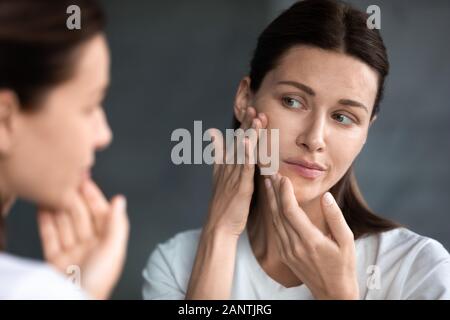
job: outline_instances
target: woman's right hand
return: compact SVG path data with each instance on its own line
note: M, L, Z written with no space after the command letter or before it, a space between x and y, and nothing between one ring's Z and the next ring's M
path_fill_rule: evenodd
M129 230L129 225L126 208L126 201L124 196L116 196L109 203L101 191L92 180L86 178L79 193L73 198L71 206L66 210L53 212L46 209L38 209L38 223L45 259L63 273L75 272L78 267L80 286L94 299L105 299L109 297L120 276L125 261Z
M254 152L259 134L259 129L265 129L267 125L267 117L262 113L257 114L256 110L252 107L248 107L245 112L244 118L240 128L244 130L251 128L255 129L256 133L256 139L243 139L245 154L245 160L244 164L238 164L234 161L230 164L225 163L225 159L233 157L227 148L223 148L224 142L218 140L223 138L216 131L210 132L216 148L221 148L223 151L224 164L215 163L213 171L213 193L210 201L207 221L204 228L205 231L217 231L224 232L230 235L238 236L244 231L249 213L250 204L254 189L254 179L255 165ZM238 140L235 137L235 144Z

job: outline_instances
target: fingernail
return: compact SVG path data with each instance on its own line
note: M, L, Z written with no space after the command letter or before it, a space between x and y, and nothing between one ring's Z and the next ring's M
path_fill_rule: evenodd
M326 192L324 196L324 204L328 206L332 204L334 200L334 199L331 193L330 192Z
M271 183L270 179L266 178L264 178L264 182L267 189L269 189L271 187Z
M118 209L118 211L124 211L126 210L127 202L125 197L124 196L120 196L118 200L116 201L118 201L117 205Z

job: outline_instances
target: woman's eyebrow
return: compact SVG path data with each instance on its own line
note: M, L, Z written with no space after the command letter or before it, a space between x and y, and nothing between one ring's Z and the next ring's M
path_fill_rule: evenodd
M359 102L349 99L341 99L337 102L340 104L344 106L357 107L362 108L367 112L365 113L369 113L368 108L363 104Z
M314 90L310 87L302 83L294 81L281 81L277 82L277 85L287 85L296 87L296 88L301 90L311 96L315 96L315 94Z

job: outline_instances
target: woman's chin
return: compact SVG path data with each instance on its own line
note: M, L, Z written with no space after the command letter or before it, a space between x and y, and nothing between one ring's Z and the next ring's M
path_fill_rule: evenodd
M78 196L79 192L75 189L70 189L63 193L61 197L60 204L59 204L61 208L66 208L66 209L71 207L73 203L75 198Z
M308 181L305 182L303 178L294 176L288 176L292 184L294 191L295 196L298 203L301 204L309 203L314 200L322 194L326 192L326 190L322 192L322 188L320 184L315 184L314 182Z
M307 203L308 203L316 198L318 196L309 193L309 192L304 189L302 190L296 190L294 191L295 195L295 197L299 205L301 205Z
M53 211L62 210L66 210L71 207L74 197L78 195L75 189L69 189L64 191L60 191L54 194L50 195L50 194L36 201L38 206L45 209Z

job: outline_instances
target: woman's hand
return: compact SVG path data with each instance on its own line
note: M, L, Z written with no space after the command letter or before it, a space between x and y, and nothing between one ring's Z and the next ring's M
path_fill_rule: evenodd
M232 235L239 236L245 228L249 212L250 204L254 189L254 183L255 163L254 152L259 134L260 129L266 128L267 124L267 119L265 115L261 113L256 116L256 111L253 107L248 107L241 126L244 131L250 128L255 129L256 135L255 139L243 139L245 151L245 164L238 164L234 160L232 164L225 163L227 159L231 159L232 155L223 148L223 141L219 141L220 137L215 131L211 132L215 147L223 149L223 164L215 163L213 171L213 194L210 202L205 230L220 230ZM239 141L235 138L235 144Z
M38 215L38 224L43 247L44 255L47 261L64 273L68 272L68 267L73 266L79 267L82 287L92 297L98 299L107 299L120 276L125 260L129 229L129 224L126 209L126 199L122 196L117 196L109 203L94 182L90 179L83 182L80 193L73 201L71 207L66 211L51 212L40 208Z
M223 148L223 142L217 133L211 132L215 146L215 150L223 150L223 164L217 163L217 154L213 172L214 188L209 207L207 221L202 231L185 299L230 299L235 263L237 242L240 234L244 231L249 213L251 199L254 189L254 175L255 169L254 148L257 142L257 137L254 139L244 140L245 160L243 164L237 164L234 160L232 164L227 164L225 160L233 158ZM267 127L267 118L262 114L257 115L254 108L248 107L240 128L245 130L251 127L256 129L256 136L260 136L258 130Z
M338 205L330 193L326 193L321 200L322 211L331 232L331 235L325 235L311 222L306 214L297 203L292 185L289 179L277 174L265 179L266 188L277 236L278 244L282 260L303 283L309 288L316 299L359 299L359 289L357 280L355 246L353 234L346 222Z

